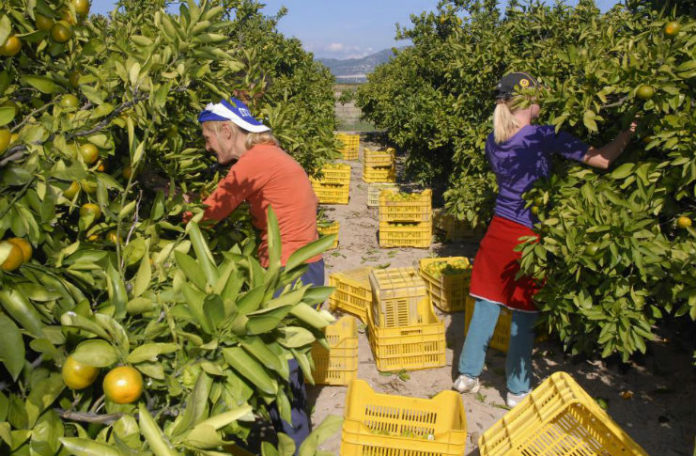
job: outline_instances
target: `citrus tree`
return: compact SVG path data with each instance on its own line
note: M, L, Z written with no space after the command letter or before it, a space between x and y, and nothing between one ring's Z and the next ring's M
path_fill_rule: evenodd
M206 103L235 95L248 101L253 111L279 133L280 141L310 172L335 154L332 119L317 120L307 132L305 121L333 106L330 74L315 66L294 40L286 40L275 31L275 18L265 18L256 2L218 0L182 3L174 14L163 1L122 0L109 18L88 16L90 3L83 0L0 0L0 202L0 368L3 380L0 390L0 451L4 454L211 454L224 447L230 436L245 439L252 421L266 415L268 405L275 402L284 418L290 417L286 359L293 356L311 379L310 347L332 318L313 309L330 290L290 284L305 271L304 260L327 248L328 238L298 251L282 271L279 265L280 240L274 216L269 213L272 260L268 269L259 266L253 234L233 219L231 229L202 232L194 221L185 227L180 220L184 210L198 210L182 201L181 192L210 192L218 174L204 150L195 117ZM337 425L330 421L316 432L301 452L313 455L318 439ZM291 454L295 448L282 437L278 449L265 445L267 454ZM293 58L286 66L281 64L283 54Z
M608 173L568 162L557 162L552 178L540 184L525 197L541 221L537 228L542 241L521 246L523 271L545 283L536 300L551 326L572 353L599 348L604 357L617 352L626 360L634 351L645 351L645 342L653 337L654 326L667 314L696 316L694 281L686 266L694 259L695 174L693 101L696 70L693 11L683 2L627 2L602 15L592 1L580 1L576 6L510 1L502 15L497 1L440 2L437 11L412 17L413 27L398 32L415 43L379 69L357 93L360 106L377 126L389 129L390 139L407 149L411 163L430 161L432 170L453 168L445 195L448 211L475 226L485 225L491 216L496 185L483 153L485 139L491 130L494 86L506 71L529 71L543 83L541 123L552 124L600 147L636 119L638 124L636 139Z

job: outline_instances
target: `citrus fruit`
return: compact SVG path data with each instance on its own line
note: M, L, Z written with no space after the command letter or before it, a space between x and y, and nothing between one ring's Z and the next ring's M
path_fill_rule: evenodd
M0 129L0 154L2 154L7 148L10 143L11 139L11 135L10 130L6 129Z
M103 381L103 387L104 393L108 399L115 403L122 404L132 403L138 399L142 393L143 389L143 380L140 372L130 366L119 366L109 371L106 375Z
M97 189L97 183L89 180L85 179L81 180L81 187L85 193L90 194L90 195L95 193Z
M94 163L98 159L99 155L98 148L94 145L90 143L85 143L80 146L80 154L84 162L89 165Z
M79 105L79 100L75 95L71 94L66 94L61 97L60 102L60 106L64 108L69 109L77 108Z
M72 37L73 33L72 27L66 20L61 20L56 22L51 29L51 38L55 41L59 43L64 43L68 41Z
M100 217L101 215L101 211L100 207L96 204L92 203L86 203L80 207L80 215L83 216L90 214L94 214L95 219Z
M126 165L123 169L122 172L122 176L126 179L130 179L132 175L132 168L130 165Z
M20 248L23 258L23 264L31 259L33 251L31 244L27 240L23 238L16 237L8 239L8 243L9 242Z
M692 221L689 217L685 216L680 216L677 221L677 224L679 228L685 229L692 226Z
M100 161L97 163L96 170L100 172L104 172L106 169L106 167L103 161Z
M35 23L38 30L47 32L51 30L54 24L54 20L51 18L37 13Z
M531 206L531 208L530 210L532 214L537 215L539 211L539 207L537 206Z
M636 93L638 97L644 100L647 100L653 97L654 93L654 88L648 85L641 85L638 89Z
M680 25L679 23L675 21L671 21L665 25L664 30L665 35L666 35L670 37L674 36L678 34L680 30Z
M8 256L5 260L0 266L0 269L7 271L12 271L18 268L22 264L24 256L21 249L16 245L8 241L1 241L0 246L10 245L10 252Z
M79 85L79 80L82 74L78 71L74 71L70 73L69 77L69 81L71 85L76 89Z
M73 198L77 193L80 189L80 185L77 181L73 181L63 192L63 196L68 199L72 200Z
M88 15L90 8L90 1L88 0L73 0L72 2L76 12L78 15L83 17Z
M0 48L0 55L4 56L11 57L17 54L20 50L22 46L22 43L20 39L14 35L10 36L7 39Z
M110 243L115 244L122 242L120 237L115 230L114 230L107 232L106 238Z
M69 388L77 390L85 388L92 384L96 379L100 370L95 367L80 363L71 356L68 356L62 368L61 372L64 383Z

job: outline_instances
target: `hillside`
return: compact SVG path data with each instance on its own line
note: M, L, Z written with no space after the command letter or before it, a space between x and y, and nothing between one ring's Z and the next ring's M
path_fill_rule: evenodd
M362 58L345 59L320 58L316 60L327 66L330 70L332 74L336 77L338 82L364 82L366 79L366 75L373 71L376 66L388 62L393 55L392 49L386 49Z

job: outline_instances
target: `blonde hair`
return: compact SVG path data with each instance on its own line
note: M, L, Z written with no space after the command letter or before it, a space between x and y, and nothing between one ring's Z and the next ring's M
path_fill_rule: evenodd
M520 127L519 121L515 117L511 109L511 105L514 103L512 98L507 100L498 100L493 115L494 139L496 143L501 143L507 141Z
M231 121L209 121L204 123L204 126L210 124L211 128L214 133L219 134L223 124L226 124L233 128L246 134L245 147L248 150L255 146L255 145L264 144L274 145L279 147L280 145L279 141L275 138L271 131L267 131L259 133L250 132L243 129Z

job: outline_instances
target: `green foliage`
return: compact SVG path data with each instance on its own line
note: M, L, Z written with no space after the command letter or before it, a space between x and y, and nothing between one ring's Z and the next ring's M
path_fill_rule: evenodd
M220 176L204 148L196 116L206 103L234 95L248 103L252 111L271 126L284 147L311 173L338 152L334 140L332 77L293 41L285 38L276 31L277 18L266 18L254 1L208 0L181 2L177 14L167 13L168 1L121 0L109 17L78 17L70 0L1 0L0 5L0 45L13 33L22 39L22 48L15 56L0 57L0 127L18 135L0 155L0 238L22 237L31 243L34 256L12 272L0 271L1 366L8 374L0 396L0 454L201 454L208 449L221 449L229 436L246 437L250 419L266 415L269 402L278 401L281 415L288 418L287 358L295 357L311 379L309 349L331 317L313 309L331 290L290 284L306 270L305 261L325 249L332 239L324 239L295 252L285 270L280 267L280 240L275 217L269 213L270 266L263 269L256 258L256 242L243 209L212 230L181 222L184 210L197 210L183 201L182 192L209 193ZM141 404L114 404L102 396L101 379L106 370L120 363L134 366L146 380ZM78 361L102 368L98 382L77 392L66 388L59 370L70 353ZM60 43L36 26L38 15L55 20L64 19L72 28L72 38ZM93 163L81 156L80 146L89 143L97 147L100 157ZM11 252L5 247L0 252L0 265ZM305 448L306 455L315 452L316 441Z
M683 2L629 2L602 15L591 0L581 1L575 6L512 1L501 15L496 1L440 2L437 12L412 16L412 27L398 32L415 44L399 52L391 62L379 67L358 92L358 102L368 118L379 127L387 128L390 139L410 154L408 160L429 177L451 171L445 198L448 211L475 226L485 226L492 214L496 184L484 156L485 139L492 129L493 87L506 71L528 71L543 83L541 123L551 124L601 147L636 118L639 127L635 139L610 173L570 163L555 163L554 177L538 184L525 198L539 212L541 241L522 246L522 271L545 283L536 300L551 325L572 353L599 349L605 357L616 352L626 359L636 351L644 351L655 325L668 313L696 318L696 282L687 269L696 252L696 231L677 226L678 217L696 218L696 159L694 155L696 123L693 107L696 58L693 35L696 24ZM664 27L672 20L680 24L680 32L670 37ZM648 85L655 93L645 90L638 95L638 88Z

